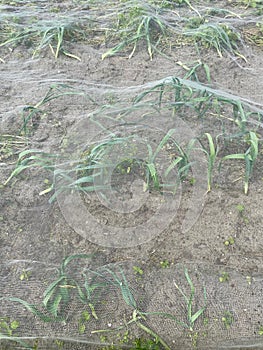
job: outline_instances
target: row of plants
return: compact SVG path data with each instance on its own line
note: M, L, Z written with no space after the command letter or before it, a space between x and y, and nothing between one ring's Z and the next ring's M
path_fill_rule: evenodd
M69 155L62 143L61 154L46 153L38 149L27 148L19 153L15 168L3 185L7 186L15 178L28 169L39 168L49 171L53 175L48 180L43 179L48 186L39 194L53 193L49 201L54 201L59 193L72 190L90 192L106 188L111 185L96 180L105 178L107 174L115 170L124 176L140 167L145 185L144 190L154 189L158 191L169 191L176 194L177 185L183 182L194 184L193 171L194 163L200 161L191 155L196 151L200 151L206 160L207 184L207 191L211 191L215 170L221 171L227 161L243 165L244 169L243 173L244 191L247 195L256 161L260 158L260 149L262 134L262 112L253 110L253 107L230 95L220 95L217 91L190 80L171 77L137 95L129 106L123 109L118 109L118 119L129 124L129 116L135 111L147 108L162 117L162 112L169 112L172 121L175 116L182 118L186 115L185 121L192 125L191 118L196 118L199 124L207 119L213 124L220 120L220 129L217 133L203 132L183 143L178 142L176 135L177 131L176 127L167 131L160 140L158 144L152 145L150 140L146 140L146 148L142 160L136 156L136 150L141 141L141 136L137 134L118 136L109 129L105 137L90 144L86 145L78 159L68 159ZM52 85L42 100L35 105L27 106L22 112L22 120L20 133L23 137L28 136L33 132L30 122L36 114L45 113L46 105L51 101L64 96L86 96L85 92L64 84ZM89 120L103 126L103 117L99 124L98 119L103 114L107 119L107 105L94 111ZM121 160L121 164L114 164L111 155L121 150L125 153L126 158ZM167 161L165 171L161 172L158 157L164 154ZM192 68L192 78L197 76L196 70ZM229 147L237 152L228 153Z
M128 53L129 59L133 56L138 46L145 45L151 60L154 53L168 54L169 48L184 44L194 44L198 47L214 48L220 57L226 52L232 56L238 56L246 60L242 52L243 41L249 38L250 42L261 45L262 29L262 21L260 17L262 6L260 2L254 1L247 1L244 15L234 12L238 5L244 12L245 1L236 2L233 10L217 7L208 7L198 10L196 5L188 0L172 1L155 0L143 1L122 1L111 3L105 8L106 14L102 15L98 12L102 3L98 0L89 3L88 9L84 5L84 10L80 9L81 16L64 14L63 10L53 11L49 8L49 20L43 13L43 19L30 15L28 4L20 14L2 14L2 19L0 39L0 47L14 47L21 44L31 49L33 57L39 54L44 49L49 48L56 59L61 54L81 61L81 56L70 51L71 42L83 41L97 46L105 43L112 48L103 53L102 58L115 55L123 52ZM243 18L250 14L249 7L253 10L253 14L258 16L258 20L250 21L249 30L245 28ZM244 29L244 36L239 28L241 25ZM254 31L253 35L245 35L251 32L251 27ZM190 17L188 10L192 11Z
M12 314L11 306L15 307L16 311L12 316L0 316L0 344L16 343L23 349L37 350L45 327L50 322L55 329L59 324L64 325L71 324L71 334L78 334L79 339L84 340L91 336L98 347L103 350L118 350L122 349L145 350L169 350L173 349L159 333L150 326L152 318L161 322L169 319L173 328L184 332L186 338L190 339L193 348L197 348L198 342L203 337L207 337L207 332L214 321L223 330L228 331L236 321L234 312L229 309L221 309L215 314L210 312L214 304L209 302L205 283L200 281L200 276L184 267L174 270L173 287L177 302L173 307L169 306L169 313L161 310L153 311L145 311L143 301L146 296L144 286L144 271L138 266L133 266L133 273L118 264L105 266L95 269L88 267L85 261L92 258L93 254L76 254L64 258L56 273L48 281L44 280L45 289L40 302L36 303L13 296L0 295L0 302L9 303L9 313ZM19 304L23 309L24 318L28 313L36 318L38 326L33 338L24 333L21 315L18 322L15 316L18 312ZM227 284L231 282L232 274L224 270L217 277L220 284ZM116 315L107 309L109 301L117 304L122 309L116 321ZM62 330L60 339L55 340L56 349L62 349L64 345ZM35 273L31 271L25 282L28 289ZM246 276L246 285L251 286L251 276ZM140 330L141 337L134 337L135 329ZM172 271L170 266L160 264L161 268ZM198 286L194 284L190 274L195 275ZM137 286L137 291L131 286L131 281L134 285L134 276ZM258 335L262 336L262 326L259 324ZM130 316L127 321L127 312ZM123 302L121 307L119 301ZM55 333L52 339L56 338ZM180 305L184 307L177 308ZM114 320L114 324L110 323Z
M130 286L126 275L120 266L104 267L94 270L87 268L83 269L80 276L76 276L75 268L69 266L71 262L91 258L89 254L77 254L65 258L57 272L57 276L45 289L41 303L37 304L15 297L0 296L0 301L18 304L42 322L44 330L44 323L60 323L65 324L70 321L67 314L69 305L76 298L82 305L80 313L76 312L74 317L78 318L73 327L77 324L79 336L87 334L100 335L101 346L104 350L119 349L125 347L132 349L156 350L161 349L172 350L164 339L148 326L147 320L151 317L158 317L171 320L178 326L187 331L193 341L196 337L196 323L201 317L207 323L205 315L207 304L206 288L203 286L203 295L202 306L198 307L196 297L196 289L187 268L184 268L184 277L188 288L187 292L174 281L175 293L183 299L185 315L178 316L178 310L173 310L169 313L160 311L152 312L145 312L142 308L141 303L135 299L133 290ZM107 312L107 294L112 298L116 294L123 300L131 316L124 324L114 328L100 329L91 329L92 320L100 324L100 312ZM37 342L33 346L25 341L26 336L19 336L19 322L15 320L11 321L3 316L0 320L0 341L15 342L28 349L37 349ZM143 335L135 340L132 336L131 327L135 325ZM226 324L222 313L222 325ZM104 304L104 311L100 308ZM118 342L111 339L119 339ZM30 283L30 276L27 282Z

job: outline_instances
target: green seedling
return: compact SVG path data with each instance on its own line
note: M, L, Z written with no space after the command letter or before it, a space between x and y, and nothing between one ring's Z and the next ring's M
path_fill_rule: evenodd
M0 334L3 333L9 335L7 336L12 336L14 331L19 327L19 322L15 320L14 321L10 321L9 318L4 317L0 317Z
M233 237L231 236L226 240L225 239L224 244L225 246L229 246L234 245L235 241Z
M11 321L9 317L1 317L0 315L0 343L1 341L1 340L12 341L19 344L25 349L33 349L27 343L22 340L17 336L16 336L15 332L19 327L20 325L18 321L16 320Z
M228 282L230 277L229 278L229 273L224 271L223 271L220 276L219 278L219 282L221 283Z
M163 268L169 268L170 266L170 262L168 260L164 260L160 262L160 266Z
M226 329L229 329L232 325L234 321L234 318L232 312L229 311L225 311L222 318L222 321Z
M20 280L23 281L25 280L28 281L31 275L31 272L24 269L23 270L20 276Z
M259 140L255 132L251 131L249 131L249 136L247 140L245 141L250 145L245 153L234 154L228 155L222 158L222 161L229 160L244 160L245 164L244 186L244 193L248 195L249 181L252 175L254 166L258 156L259 150Z
M207 299L205 286L204 289L203 293L204 299L204 306L195 312L193 310L193 304L195 296L195 288L193 283L190 277L187 269L185 269L185 277L190 288L190 292L189 296L186 295L178 285L174 282L174 284L176 288L183 297L185 301L186 305L187 313L187 317L188 323L184 323L180 322L181 323L187 328L191 331L195 330L194 329L194 326L198 318L203 315L206 309L206 305Z
M242 216L245 210L245 209L244 205L240 204L239 203L236 207L236 208L241 216Z
M263 326L260 326L258 331L258 335L263 336Z
M89 312L90 311L85 310L83 312L82 310L81 316L79 320L78 328L79 334L84 334L86 329L86 322L88 322L89 321L91 316Z
M212 187L212 183L213 171L216 159L218 152L218 148L213 139L210 133L205 133L208 143L208 148L206 147L202 144L202 148L201 149L205 154L207 158L208 167L207 168L207 192L210 192Z
M188 297L184 292L178 285L175 281L174 285L179 292L180 294L183 298L185 303L187 323L180 320L176 317L171 314L160 312L155 312L148 314L151 315L156 315L161 316L165 318L171 319L184 328L189 330L190 332L194 332L195 325L197 321L204 313L206 309L207 299L206 290L205 286L203 290L204 306L199 309L200 310L194 311L193 308L194 310L195 295L195 291L196 291L193 283L190 277L187 269L185 267L184 271L185 277L188 284L190 288L190 292Z
M137 266L133 266L133 270L135 275L139 275L142 276L143 274L143 270L139 267Z

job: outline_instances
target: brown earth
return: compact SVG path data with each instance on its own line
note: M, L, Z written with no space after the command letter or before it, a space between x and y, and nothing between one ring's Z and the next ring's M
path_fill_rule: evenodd
M96 253L89 266L96 267L114 263L127 264L127 272L137 289L144 290L147 296L144 306L147 311L170 311L175 304L183 311L183 304L173 294L173 280L184 282L184 276L179 266L188 266L191 272L197 271L203 278L195 279L198 290L198 304L202 304L203 292L200 281L206 281L210 321L209 326L198 324L197 349L247 349L262 349L260 334L263 317L261 301L263 265L262 210L263 203L262 156L261 150L247 196L243 192L243 163L228 163L221 173L215 171L212 192L206 193L205 182L201 179L198 193L194 193L194 185L182 184L181 198L169 194L136 192L135 206L138 200L143 200L143 205L126 213L107 205L102 198L92 195L65 198L63 194L59 200L49 204L50 193L38 195L47 188L46 178L52 183L52 176L50 172L36 168L27 170L1 188L0 207L1 230L0 235L1 282L0 295L17 296L31 303L38 302L50 279L49 268L54 276L54 269L66 256L83 253ZM80 57L80 61L61 55L56 61L49 50L41 53L40 57L32 59L29 51L20 46L12 50L2 49L0 100L1 139L0 180L3 184L14 168L19 152L26 149L36 149L55 154L64 150L70 154L70 145L65 146L65 140L79 136L73 134L84 126L89 127L89 114L107 103L108 108L101 111L99 117L104 117L114 106L129 106L134 96L168 77L184 77L185 71L178 62L188 65L199 60L208 64L211 72L211 87L220 92L228 93L249 103L263 112L263 60L262 49L246 41L243 49L247 62L239 57L218 56L213 50L204 49L196 50L194 46L182 45L169 53L169 58L155 54L152 61L142 46L130 60L125 54L100 60L106 47L93 47L84 43L71 44L71 52ZM67 84L87 95L65 96L54 100L43 106L44 112L30 122L28 137L15 138L13 143L3 135L18 135L22 124L21 115L23 108L41 101L51 84ZM162 325L155 318L147 323L165 339L172 349L185 349L194 345L193 335L186 336L181 327L165 320ZM71 323L54 329L30 317L28 323L22 327L21 334L32 336L52 336L72 340L79 337ZM191 130L196 136L205 131L215 135L220 128L220 122L211 119L199 120L191 113L184 117L183 131ZM120 300L115 296L106 306L108 317L93 327L110 324L117 325L130 315ZM143 175L138 168L134 173L116 178L121 188L112 194L121 202L133 198L131 183L136 179L142 182ZM173 118L169 119L166 112L164 119L155 112L147 122L154 130L160 130L161 136L177 123ZM4 303L0 313L14 319L24 320L26 311L20 306L15 310L12 303ZM85 225L87 231L80 235L82 217L77 201L84 203L84 208L96 218L96 224L87 220ZM223 312L229 310L234 313L233 327L225 329L220 323ZM106 126L118 130L121 135L129 133L129 128L105 120ZM131 237L125 235L127 228L145 225L146 229ZM91 337L87 331L87 336L78 338L90 342L84 349L92 348L92 342L100 342L99 337ZM188 231L181 229L188 212L194 222ZM140 124L141 110L124 119ZM148 229L148 220L156 214L158 219L155 228ZM230 277L228 282L220 284L218 276L227 271ZM140 266L144 273L139 281L133 270L133 266ZM161 215L157 210L163 200L170 204ZM123 229L123 236L116 233L117 240L111 230L112 226ZM32 271L27 281L20 278L23 271ZM69 314L80 310L81 306L72 304ZM154 138L149 130L143 130L141 136ZM166 262L170 266L166 269L162 268L159 262ZM206 179L206 169L202 162L201 172ZM244 206L244 212L240 213L237 208L238 204ZM92 137L102 136L94 128ZM231 236L235 244L224 244ZM108 237L103 231L109 229ZM119 117L115 110L114 117Z

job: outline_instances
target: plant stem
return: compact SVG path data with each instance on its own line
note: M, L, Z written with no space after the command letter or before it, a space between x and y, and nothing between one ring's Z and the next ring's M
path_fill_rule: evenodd
M136 322L139 327L144 331L153 337L157 339L158 339L159 343L162 344L165 349L166 350L171 350L171 349L165 341L161 338L160 337L160 336L150 329L138 321Z

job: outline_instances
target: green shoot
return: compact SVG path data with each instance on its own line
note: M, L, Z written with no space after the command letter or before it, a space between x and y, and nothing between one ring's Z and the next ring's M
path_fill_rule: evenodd
M215 145L212 137L211 134L207 133L205 133L206 138L207 136L208 144L208 149L206 149L203 145L203 148L201 149L205 154L207 158L208 165L207 170L207 192L209 192L211 191L212 183L212 178L215 161L217 156L218 150L217 146Z
M107 268L102 269L110 275L111 275L112 279L112 282L114 286L120 289L123 299L126 303L126 304L134 309L137 309L137 304L131 291L129 287L129 285L125 275L122 269L120 267L119 270L119 275L118 275L113 271Z
M125 302L129 307L133 308L132 319L124 326L119 327L116 329L110 331L116 331L128 326L133 323L136 323L137 326L149 335L155 339L158 339L158 342L163 346L165 350L171 350L167 343L156 333L142 322L145 318L146 314L142 312L137 309L137 304L132 293L125 275L123 271L119 266L118 274L112 270L108 268L104 267L99 272L91 271L96 275L105 279L106 281L120 290L122 297ZM109 330L105 330L97 330L90 332L93 334L98 333L109 332ZM107 275L104 275L106 271Z
M221 283L228 282L230 277L229 278L229 273L224 271L223 271L219 277L219 282Z
M189 153L192 148L193 144L190 142L186 151L184 151L180 145L171 137L176 131L176 129L170 129L160 142L154 152L153 151L150 145L147 145L148 149L148 157L145 165L147 172L146 171L147 177L147 188L149 188L150 183L153 182L154 188L159 190L161 187L165 189L167 187L171 187L175 188L176 184L176 180L172 183L170 182L161 184L160 181L157 169L157 164L156 159L160 152L166 144L170 141L172 146L174 146L176 151L179 153L166 169L164 175L164 179L168 179L168 176L173 169L177 166L178 170L179 179L184 178L187 174L190 167L189 157Z
M185 301L187 309L187 317L188 321L187 328L191 331L193 331L195 323L200 316L205 312L206 306L207 297L206 296L206 290L204 287L204 303L205 305L197 311L193 313L193 305L195 294L195 288L186 268L185 269L185 277L189 285L190 289L190 294L191 295L187 296L185 294L179 286L174 282L174 284L177 289L183 297Z
M199 61L194 65L191 68L184 64L180 61L178 61L177 64L179 65L187 71L187 72L184 77L184 79L189 79L195 81L200 82L198 75L198 71L201 69L204 70L205 75L208 83L211 83L211 79L209 66L207 64L200 61Z
M125 36L121 39L122 41L114 47L109 50L102 55L102 59L105 59L106 57L116 55L126 47L132 45L134 46L129 56L131 59L136 50L139 41L144 40L146 41L147 49L149 56L152 61L154 51L158 51L157 47L162 37L165 37L166 31L166 27L159 17L155 15L150 15L142 8L135 7L135 8L130 9L129 17L127 18L127 22L124 29L126 32ZM125 18L122 18L122 22L125 22ZM134 32L134 28L136 28L135 35Z
M17 302L38 318L45 322L63 322L65 318L64 311L70 300L71 294L76 291L79 298L82 302L90 307L92 316L97 319L94 307L91 300L91 292L94 292L98 288L102 286L101 284L94 284L92 287L87 285L87 280L85 280L84 287L84 293L78 282L69 275L66 271L67 266L72 260L79 259L88 259L93 256L89 254L76 254L65 258L60 266L56 280L51 283L46 289L43 294L43 298L41 308L45 311L40 311L40 307L37 305L31 304L26 301L16 297L2 298L0 299L6 299L13 302Z
M222 321L226 329L229 329L232 325L234 321L234 317L232 313L233 312L227 311L225 311L222 318Z
M228 155L222 158L222 161L229 160L244 160L245 164L244 186L244 193L248 195L249 181L252 175L254 166L258 156L259 150L259 140L255 132L251 131L250 130L249 135L249 136L246 142L250 145L245 153L234 154Z
M162 316L162 317L171 319L184 328L188 329L191 332L195 331L194 330L195 324L199 318L203 315L206 309L207 299L206 290L205 286L203 290L204 306L195 312L193 311L195 298L195 288L193 283L189 275L187 268L185 268L184 271L185 277L188 284L190 288L190 292L189 296L186 295L176 282L174 282L174 285L179 292L183 298L185 302L187 318L187 322L182 321L180 320L176 317L169 313L159 312L142 313L145 315L153 315Z
M33 57L45 48L49 47L56 60L60 53L75 59L80 60L80 58L64 49L64 42L69 41L76 40L76 38L84 38L85 36L82 28L84 24L80 25L76 25L76 22L74 18L66 18L58 21L54 20L41 20L36 23L25 24L25 25L19 27L14 25L14 23L7 23L12 29L11 37L7 37L0 42L0 47L13 45L17 45L21 43L32 44L33 42L35 47L34 50Z
M23 124L21 128L21 132L22 130L25 135L27 134L27 126L30 120L34 119L34 117L38 115L36 114L43 113L43 112L40 107L42 107L51 101L59 98L65 96L70 96L75 95L82 96L86 96L84 92L82 91L75 90L75 88L67 84L61 84L54 84L49 87L49 89L45 95L39 102L34 105L31 105L23 108ZM90 96L89 99L93 102L95 102Z
M238 50L238 43L240 40L239 34L235 32L234 29L226 25L217 24L211 23L204 23L197 28L189 29L184 31L184 35L193 39L196 43L200 43L204 46L208 48L212 47L215 48L219 56L222 57L224 52L226 51L232 54L239 54L237 50Z
M133 266L133 270L135 275L137 275L142 276L144 272L143 271L139 266Z
M4 185L5 186L9 183L12 178L18 176L20 173L29 168L33 168L38 167L42 168L46 170L53 171L54 169L54 158L56 158L56 155L49 154L41 151L39 150L31 150L33 149L29 150L22 151L19 155L16 167L5 182Z

